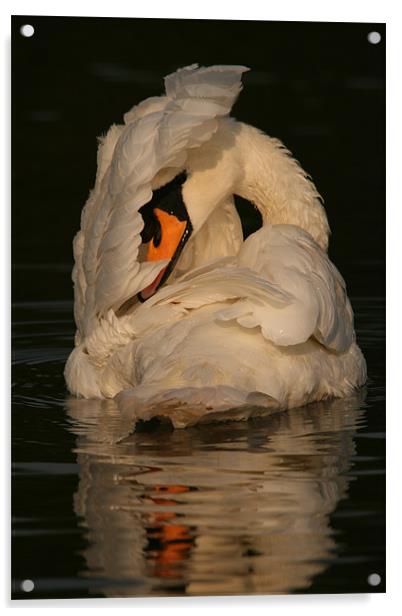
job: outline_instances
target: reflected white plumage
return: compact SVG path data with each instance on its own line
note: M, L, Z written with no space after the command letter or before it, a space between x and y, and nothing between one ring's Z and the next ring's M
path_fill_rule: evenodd
M116 397L122 410L129 409L144 419L160 413L171 416L176 427L212 418L229 409L240 409L231 415L241 417L267 409L289 408L332 396L346 396L366 381L366 364L355 341L353 315L342 278L327 256L329 229L326 214L313 183L280 142L227 115L241 89L241 75L247 68L235 66L199 67L193 64L165 78L166 95L145 100L124 116L125 125L113 126L99 144L97 180L83 211L80 230L74 241L75 318L77 326L76 345L68 360L64 374L71 394L87 398ZM243 241L241 224L232 199L235 193L252 202L262 214L263 227ZM165 204L174 196L181 211Z

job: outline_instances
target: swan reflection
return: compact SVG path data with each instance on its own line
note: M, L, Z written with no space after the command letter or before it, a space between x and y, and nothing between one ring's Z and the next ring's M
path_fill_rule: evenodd
M87 546L83 552L87 568L80 574L94 580L93 591L109 596L122 596L286 593L309 588L314 577L325 569L336 556L336 538L331 528L329 516L347 492L351 459L355 452L354 435L363 420L365 391L347 398L328 401L250 421L210 424L174 431L163 425L137 431L126 438L130 431L127 418L121 416L113 400L69 400L67 404L72 430L77 436L76 451L80 468L78 489L75 495L75 511L86 530Z

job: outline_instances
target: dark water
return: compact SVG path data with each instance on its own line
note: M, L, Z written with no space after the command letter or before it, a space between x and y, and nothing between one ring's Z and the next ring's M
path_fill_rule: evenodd
M175 431L163 426L151 426L112 446L101 442L103 433L115 430L119 423L112 402L69 401L64 386L62 368L73 341L72 303L68 301L17 302L14 306L13 345L13 536L12 543L13 597L18 598L233 594L308 592L383 592L385 588L385 509L384 304L380 298L352 297L356 315L357 335L368 362L370 378L367 387L350 398L325 402L249 422L233 422ZM381 574L382 584L371 588L366 580L371 573ZM35 590L25 594L19 586L24 579L34 580ZM50 280L61 273L50 269L45 274Z
M12 196L13 256L12 557L13 597L22 598L297 592L383 592L385 588L385 355L384 351L385 221L385 24L375 24L66 18L16 16L12 21ZM79 227L80 212L96 173L96 138L136 102L161 93L163 75L196 61L202 64L242 64L252 68L244 77L245 86L232 114L282 140L311 175L324 199L332 231L330 255L346 279L355 312L358 339L368 361L368 386L352 398L314 405L254 422L208 426L173 432L163 427L137 433L115 446L99 443L103 433L120 429L112 404L68 402L62 371L73 344L72 286L70 278L73 236ZM246 204L238 204L248 233L257 224ZM18 30L26 22L35 26L35 36L23 39ZM381 33L382 43L370 46L366 36L372 29ZM382 584L370 588L366 578L373 573L381 574ZM19 586L26 579L34 580L35 590L25 594Z

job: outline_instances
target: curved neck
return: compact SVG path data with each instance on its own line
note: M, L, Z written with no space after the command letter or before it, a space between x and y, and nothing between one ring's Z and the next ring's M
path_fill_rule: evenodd
M306 230L325 251L328 247L329 227L326 214L320 196L312 182L297 162L279 140L269 137L254 127L238 122L230 117L220 121L218 130L209 141L189 154L188 166L191 176L184 186L183 195L196 228L203 224L213 209L217 207L231 194L237 194L253 203L261 213L264 224L294 224Z
M236 189L239 195L255 204L261 213L264 224L291 224L299 226L308 232L322 248L326 250L328 246L329 227L326 213L322 204L322 200L314 185L299 164L280 141L269 137L253 127L244 124L240 124L236 139L244 172L239 179Z

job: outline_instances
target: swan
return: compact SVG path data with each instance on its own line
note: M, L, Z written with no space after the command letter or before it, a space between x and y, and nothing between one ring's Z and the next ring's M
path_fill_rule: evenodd
M247 67L239 66L200 67L193 63L165 77L165 95L146 99L124 115L124 124L112 126L99 143L95 184L83 209L80 229L73 242L75 264L72 276L74 284L75 346L64 368L67 386L72 395L84 398L115 398L121 411L135 420L167 415L175 427L224 418L238 419L299 406L331 397L346 397L366 381L366 362L356 342L351 308L343 278L327 256L330 229L322 200L313 183L282 143L228 115L242 88L241 78ZM243 241L241 222L235 208L233 194L249 200L261 213L262 227Z

